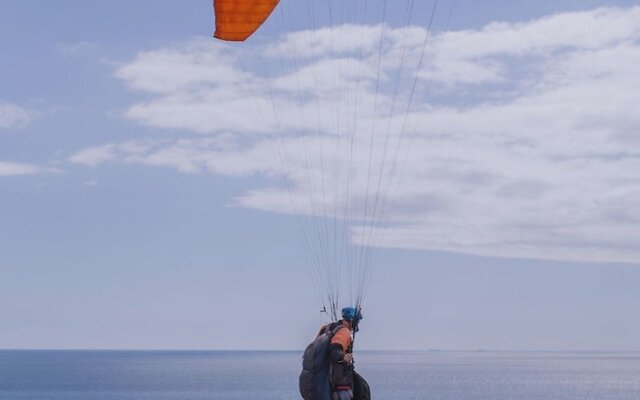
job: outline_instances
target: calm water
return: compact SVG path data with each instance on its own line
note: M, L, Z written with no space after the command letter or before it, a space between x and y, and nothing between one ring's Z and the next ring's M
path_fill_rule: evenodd
M0 400L101 400L105 399L134 400L154 399L161 400L239 399L246 400L298 399L297 384L301 354L294 352L181 352L55 351L0 351ZM640 400L640 353L504 353L482 352L471 353L443 352L362 352L357 355L357 367L371 384L374 399L427 399L460 400L480 399L549 400L559 399Z

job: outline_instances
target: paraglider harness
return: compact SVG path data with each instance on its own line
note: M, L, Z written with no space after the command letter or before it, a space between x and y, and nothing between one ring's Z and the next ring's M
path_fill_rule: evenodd
M331 382L331 362L329 358L331 338L343 327L342 322L333 322L326 325L322 328L314 341L308 345L304 353L303 360L303 369L299 378L299 385L300 393L305 400L331 400L333 388ZM354 371L353 374L353 391L354 395L353 400L370 400L369 387L362 377ZM355 335L358 330L358 321L352 321L351 327L354 334L347 352L352 353ZM349 368L353 368L353 363Z
M334 322L324 326L313 341L307 347L304 353L302 361L302 371L299 378L299 387L301 396L305 400L331 400L332 396L331 379L331 362L329 358L330 348L330 342L333 337L339 330L343 328L342 323Z

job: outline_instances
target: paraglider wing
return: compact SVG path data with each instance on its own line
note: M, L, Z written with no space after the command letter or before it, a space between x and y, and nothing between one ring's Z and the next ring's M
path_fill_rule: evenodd
M216 30L214 36L219 39L227 41L244 41L254 33L266 20L278 4L280 0L213 0Z

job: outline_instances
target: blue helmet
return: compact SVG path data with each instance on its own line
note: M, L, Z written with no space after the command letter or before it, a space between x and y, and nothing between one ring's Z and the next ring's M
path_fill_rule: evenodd
M358 322L363 318L361 313L360 310L354 307L346 307L342 309L342 319L357 323Z

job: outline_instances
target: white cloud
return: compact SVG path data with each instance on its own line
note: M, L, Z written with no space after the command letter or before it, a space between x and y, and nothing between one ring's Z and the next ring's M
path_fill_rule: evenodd
M115 150L118 146L111 144L106 145L91 147L83 150L73 155L70 159L71 162L91 166L95 166L102 163L115 160L117 157Z
M640 7L628 9L603 8L592 11L559 14L524 23L493 23L480 30L449 32L436 38L434 42L434 51L431 68L423 75L441 83L481 83L498 81L505 78L504 57L520 57L525 60L540 57L552 63L561 59L563 55L579 51L601 50L627 43L637 41L640 37L638 30L640 23ZM544 68L543 60L537 60L533 67Z
M272 149L266 150L257 145L249 149L241 149L228 141L227 137L207 139L183 139L174 141L158 140L131 141L114 144L101 145L87 148L70 157L71 162L90 166L94 166L111 161L117 161L125 163L174 168L185 173L194 173L206 171L217 174L245 177L262 173L269 175L269 170L276 172L278 162L275 156L270 153Z
M366 57L371 56L376 52L379 45L373 38L387 35L397 43L401 32L405 32L405 29L393 29L385 25L352 25L347 24L341 26L325 27L314 30L307 30L290 33L280 40L269 45L266 51L268 56L306 58L311 59L328 56L342 57L356 53L361 54ZM424 35L424 31L420 27L412 30L415 35Z
M271 185L253 190L236 199L239 205L272 211L335 215L347 222L340 229L351 229L352 240L394 247L439 250L494 256L593 261L640 262L640 150L640 116L637 112L640 82L640 7L624 9L607 8L575 13L565 13L516 24L495 23L480 29L444 33L431 37L422 71L417 69L427 34L421 27L351 26L296 32L268 46L239 48L213 41L144 53L116 72L131 88L152 94L148 101L132 105L125 116L148 126L199 133L208 137L112 144L86 149L72 157L72 161L93 165L111 161L169 167L189 173L204 172L233 176L263 175L273 180ZM390 225L384 232L370 222L375 204ZM416 74L420 77L412 104L408 103ZM338 32L354 39L338 43L331 37ZM391 193L395 206L386 208L386 193Z
M206 41L199 40L191 43L180 49L166 49L142 53L132 62L122 67L117 71L116 76L128 82L132 88L155 93L165 93L169 94L190 90L195 91L202 86L209 87L217 85L231 86L245 80L249 74L244 73L234 66L227 47L216 44L210 40Z
M6 162L0 161L0 177L16 176L23 175L30 175L37 174L42 172L41 168L34 165L18 163L10 162Z
M79 42L59 43L57 46L58 51L63 54L68 55L74 56L86 53L91 51L97 48L98 46L97 44L92 42L86 41L77 41Z
M25 109L0 99L0 130L3 129L10 128L22 125L29 122L31 118L29 112Z

